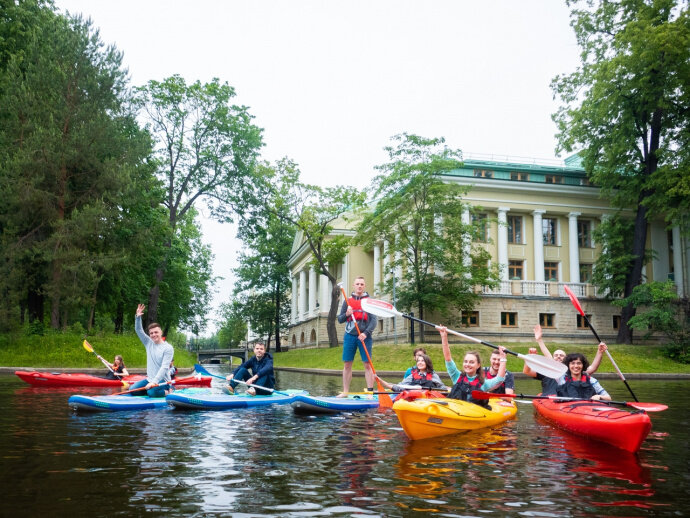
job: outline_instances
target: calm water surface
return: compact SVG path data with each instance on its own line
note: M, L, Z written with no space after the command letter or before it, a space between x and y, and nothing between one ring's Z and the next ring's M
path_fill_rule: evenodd
M418 442L407 441L392 410L315 417L295 416L290 406L228 411L198 411L157 410L85 415L73 414L66 404L74 389L32 389L14 376L0 376L0 439L2 504L0 516L272 516L591 516L688 516L690 482L690 421L686 406L690 382L630 381L640 400L668 403L669 411L651 414L654 428L638 455L591 443L557 430L535 417L531 404L520 405L517 419L498 428ZM278 372L279 388L306 388L314 394L337 394L340 378ZM616 400L627 400L627 391L620 381L606 380L605 384ZM537 383L518 380L518 391L536 394ZM91 394L105 393L108 389L91 389Z

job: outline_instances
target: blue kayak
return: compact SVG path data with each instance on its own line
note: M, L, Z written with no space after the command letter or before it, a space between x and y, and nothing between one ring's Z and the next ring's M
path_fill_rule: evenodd
M68 404L74 411L103 412L142 410L160 408L166 408L169 406L164 397L153 398L148 396L123 396L113 395L89 396L76 394L69 397ZM189 388L177 392L190 395L208 392L210 389Z
M166 402L177 409L232 409L254 407L272 405L287 404L293 402L299 395L308 394L302 390L285 390L283 395L275 392L271 395L260 395L252 396L245 393L239 394L187 394L179 392L175 392L166 396Z
M365 395L361 396L353 395L344 398L320 396L311 396L306 394L304 395L298 395L292 405L294 412L304 414L334 414L345 411L355 411L376 408L380 405L377 396Z

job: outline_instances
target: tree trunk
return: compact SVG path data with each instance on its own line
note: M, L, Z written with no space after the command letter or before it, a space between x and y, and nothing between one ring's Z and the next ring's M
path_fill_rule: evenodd
M276 339L275 340L276 346L275 348L276 352L281 352L280 324L280 310L281 306L280 301L280 296L278 293L275 303L275 316L274 314L275 322L275 335Z
M54 290L51 299L51 328L57 330L60 326L60 299L59 290L61 275L61 271L59 263L56 260L53 264L53 272L52 277Z
M329 342L329 347L338 347L338 340L336 326L336 317L338 312L339 298L341 293L338 285L334 281L331 296L331 302L327 319L327 330Z
M122 301L117 303L114 323L115 325L115 334L123 334L124 318L124 305Z
M37 320L41 322L43 321L44 313L44 298L42 294L35 290L29 288L27 299L29 322Z
M419 340L421 344L427 343L425 341L425 333L424 331L425 325L420 323L419 328ZM419 314L418 318L422 320L424 320L424 308L422 304L420 302L419 307Z

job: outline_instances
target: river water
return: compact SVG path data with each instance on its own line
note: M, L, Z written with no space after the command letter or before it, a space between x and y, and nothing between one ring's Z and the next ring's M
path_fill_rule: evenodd
M290 406L222 411L155 410L84 415L72 413L66 402L75 389L34 389L11 375L0 376L0 485L3 497L0 516L297 516L557 516L686 516L690 498L690 416L685 406L690 382L630 381L640 401L666 402L670 409L651 415L654 428L637 455L587 441L558 430L535 416L531 404L520 405L517 419L497 428L417 442L407 440L392 410L313 417L295 415ZM339 377L278 372L279 388L304 388L321 395L338 393ZM616 401L630 397L621 381L606 380L605 385ZM536 393L539 387L534 381L517 380L518 392ZM107 389L90 389L90 394L107 393Z

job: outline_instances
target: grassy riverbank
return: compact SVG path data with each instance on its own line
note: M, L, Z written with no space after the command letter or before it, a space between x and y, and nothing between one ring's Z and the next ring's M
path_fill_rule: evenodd
M66 333L50 333L43 336L9 335L0 335L0 366L11 367L60 368L98 368L102 366L98 359L82 347L83 335ZM690 366L675 362L663 356L660 346L632 346L612 345L609 350L623 372L632 373L690 373ZM115 354L121 354L129 368L144 368L146 364L145 351L136 335L132 334L120 335L104 334L86 338L94 350L108 360L112 360ZM275 366L342 370L342 347L311 349L291 349L287 352L274 353ZM412 357L413 346L406 344L375 344L373 358L377 371L403 371L413 364ZM456 363L460 364L465 352L474 349L480 352L485 364L491 352L488 347L471 344L451 344L451 350ZM192 367L196 360L195 354L181 348L175 348L175 363L179 368ZM436 368L444 371L444 363L440 344L427 344L426 348ZM591 360L596 353L596 346L589 344L565 346L566 352L581 351ZM508 369L517 372L522 372L523 362L509 354ZM529 344L505 344L510 350L527 355ZM598 372L615 372L611 363L606 356ZM362 370L362 363L357 355L354 365L354 370ZM564 345L546 343L551 350Z

